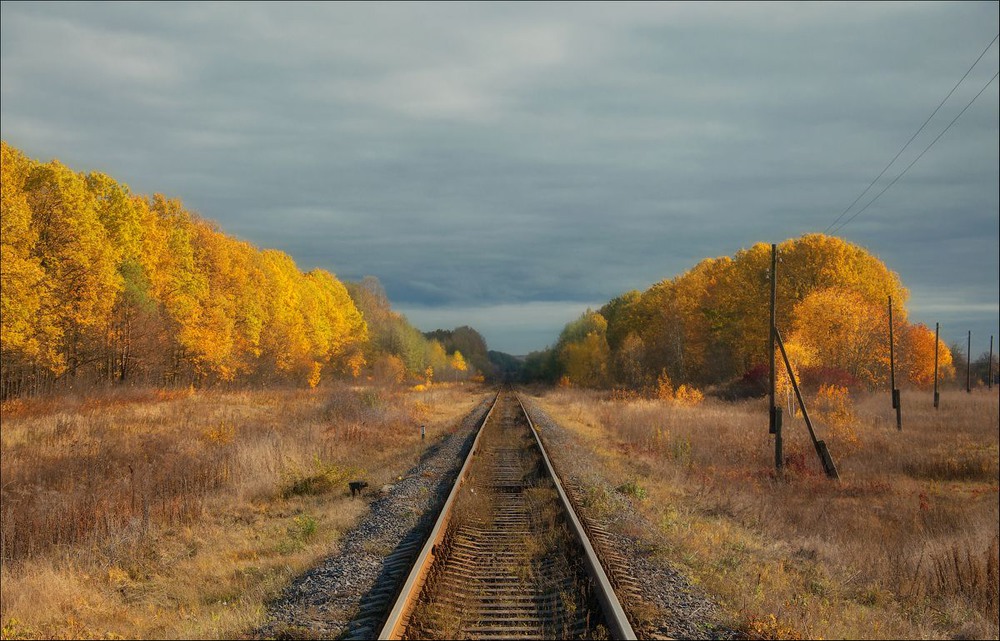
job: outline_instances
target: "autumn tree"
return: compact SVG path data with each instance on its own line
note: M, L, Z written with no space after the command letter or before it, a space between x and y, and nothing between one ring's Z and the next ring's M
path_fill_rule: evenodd
M459 350L472 370L485 374L493 374L493 368L488 355L488 347L486 341L480 333L471 327L467 326L462 326L449 330L437 330L425 334L426 338L438 340L450 354Z
M609 351L605 337L597 332L590 332L582 340L569 343L565 345L560 353L560 360L565 376L575 385L598 388L603 387L607 384Z
M934 359L935 337L934 331L922 324L904 325L899 336L898 361L898 373L902 375L902 379L919 388L928 389L932 387L934 382ZM938 340L938 382L950 381L956 376L951 351L945 343Z
M98 346L105 342L114 301L122 288L122 279L116 268L119 252L112 244L98 216L94 200L84 179L57 161L36 165L26 178L24 190L31 213L31 223L38 236L32 250L45 273L51 296L46 298L51 308L41 310L42 314L51 318L61 338L58 349L60 363L70 377L76 377L83 367L90 365L100 357Z
M372 276L366 276L359 282L347 283L346 287L351 298L364 317L368 328L368 338L361 348L368 363L375 363L387 355L394 355L403 363L405 371L411 376L417 378L425 378L427 367L432 365L429 361L430 341L417 329L410 324L405 316L392 310L384 289L378 279Z
M426 379L429 384L435 374L444 374L449 364L447 353L443 345L436 340L430 340L428 346L427 366L425 369Z
M633 390L641 390L650 383L650 377L643 371L643 363L645 359L645 344L642 338L635 332L630 332L621 342L617 350L613 352L612 378L616 383Z
M358 349L367 337L367 326L363 318L352 302L345 287L329 272L318 269L307 273L302 281L303 293L303 313L311 350L310 378L309 383L314 386L318 381L318 372L325 369L331 373L343 370L344 366L358 353Z
M118 251L116 268L121 281L121 292L114 302L105 351L106 379L122 381L130 377L136 357L136 342L134 338L136 327L142 325L141 317L153 312L156 304L151 291L150 275L152 267L147 260L144 244L147 228L152 222L148 216L149 209L142 200L131 195L128 187L101 173L91 173L86 178L86 185L94 201L96 213L111 243Z
M875 305L858 292L840 287L833 287L815 291L806 296L794 309L792 328L787 341L811 356L807 365L818 363L844 371L869 390L884 384L888 377L889 350L887 310L884 305Z
M465 359L460 351L456 350L451 356L449 362L451 368L455 373L456 381L460 374L468 370L468 366Z
M562 372L573 384L588 387L603 387L607 382L610 351L606 338L607 322L601 314L588 309L581 317L566 326L560 336L556 349L559 364Z
M3 397L19 392L29 381L37 383L37 369L59 375L66 366L59 347L62 336L55 314L58 304L38 250L39 232L32 219L32 211L25 190L25 185L36 164L4 142L2 146L0 212L0 329L3 369Z
M628 335L633 334L638 337L646 325L648 320L647 315L641 304L642 295L638 290L633 290L614 298L602 307L599 312L607 322L606 337L610 349L617 350Z
M642 293L629 292L611 300L600 311L608 325L603 333L609 354L605 370L611 384L634 387L641 381L648 387L663 374L679 385L708 385L740 379L768 363L770 246L761 242L730 257L704 259L682 275L657 283ZM779 244L777 323L803 375L841 372L866 388L882 385L886 379L888 346L886 308L887 296L893 297L895 329L904 351L911 332L905 313L906 292L897 275L866 250L841 239L820 234L811 234ZM581 364L601 360L603 345L595 338L582 350L584 339L592 330L579 319L567 325L555 348L561 376L572 361L578 378L600 378ZM925 379L928 366L925 349L913 349L919 365L907 366L915 381ZM913 344L926 346L918 331Z
M39 389L39 383L73 385L103 381L199 384L280 377L315 386L325 373L358 375L365 361L363 351L368 335L366 322L342 283L323 269L303 274L289 256L272 250L264 251L225 235L217 226L187 211L179 201L158 194L148 198L132 194L128 187L101 173L77 174L56 161L41 165L3 142L0 238L2 397ZM424 344L415 329L417 340L415 362L424 360Z

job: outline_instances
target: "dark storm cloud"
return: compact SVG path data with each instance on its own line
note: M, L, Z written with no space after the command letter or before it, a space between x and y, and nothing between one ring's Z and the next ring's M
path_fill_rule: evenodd
M58 157L78 170L103 170L142 193L165 192L255 244L289 251L303 268L322 266L349 280L373 273L383 280L393 301L423 327L476 324L494 347L520 353L553 341L562 324L589 306L684 271L705 256L729 255L744 246L824 230L885 165L996 33L997 3L673 4L47 4L2 4L2 131L4 139L36 158ZM840 233L885 259L910 288L913 317L930 324L946 315L955 332L996 333L998 310L998 94L995 82L907 175ZM997 70L999 49L995 46L863 205L922 150Z

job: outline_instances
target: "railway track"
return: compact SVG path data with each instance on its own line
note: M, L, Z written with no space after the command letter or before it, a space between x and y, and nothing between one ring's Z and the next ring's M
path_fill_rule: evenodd
M432 638L636 638L589 539L576 516L521 403L511 391L501 391L488 414L442 511L388 614L379 639Z

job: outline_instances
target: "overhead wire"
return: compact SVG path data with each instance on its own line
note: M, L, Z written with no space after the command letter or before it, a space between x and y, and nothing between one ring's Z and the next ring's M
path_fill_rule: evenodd
M828 233L861 199L875 184L896 161L909 146L913 141L924 129L930 121L958 88L993 45L1000 37L999 32L990 42L968 69L916 131L890 161L872 181L838 217L825 229L823 233ZM836 231L843 228L845 224L857 216L858 212L838 227ZM870 202L861 211L867 208L878 196ZM899 175L890 185L896 182L902 174Z
M899 180L927 152L955 123L971 106L975 101L1000 75L1000 71L998 71L992 77L983 87L966 105L955 117L935 138L909 165L862 208L838 226L834 231L834 233L838 232L874 203L883 194Z

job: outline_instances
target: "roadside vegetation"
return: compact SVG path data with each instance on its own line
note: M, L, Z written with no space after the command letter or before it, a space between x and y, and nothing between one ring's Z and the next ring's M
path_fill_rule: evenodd
M810 395L810 415L816 414L818 437L826 440L840 470L841 482L826 478L800 418L785 417L785 473L775 474L773 438L768 436L766 399L746 401L643 399L636 395L562 388L541 393L535 400L583 447L595 453L592 464L609 486L626 496L644 525L630 533L643 541L646 552L669 560L721 602L733 628L752 638L996 638L998 634L998 567L1000 458L998 454L998 399L996 390L948 391L935 411L929 393L903 392L904 431L898 432L887 394L854 396L845 389L830 385ZM594 500L587 504L598 518L616 502Z
M405 473L429 444L458 426L461 418L487 393L472 386L437 385L421 391L397 387L330 384L313 389L221 390L119 390L81 396L65 395L9 400L2 405L2 523L0 527L0 620L3 638L226 638L246 633L261 623L266 600L273 597L298 573L337 549L337 540L363 516L368 500L351 498L348 481L367 480L367 498ZM421 441L419 425L427 425L427 441Z

